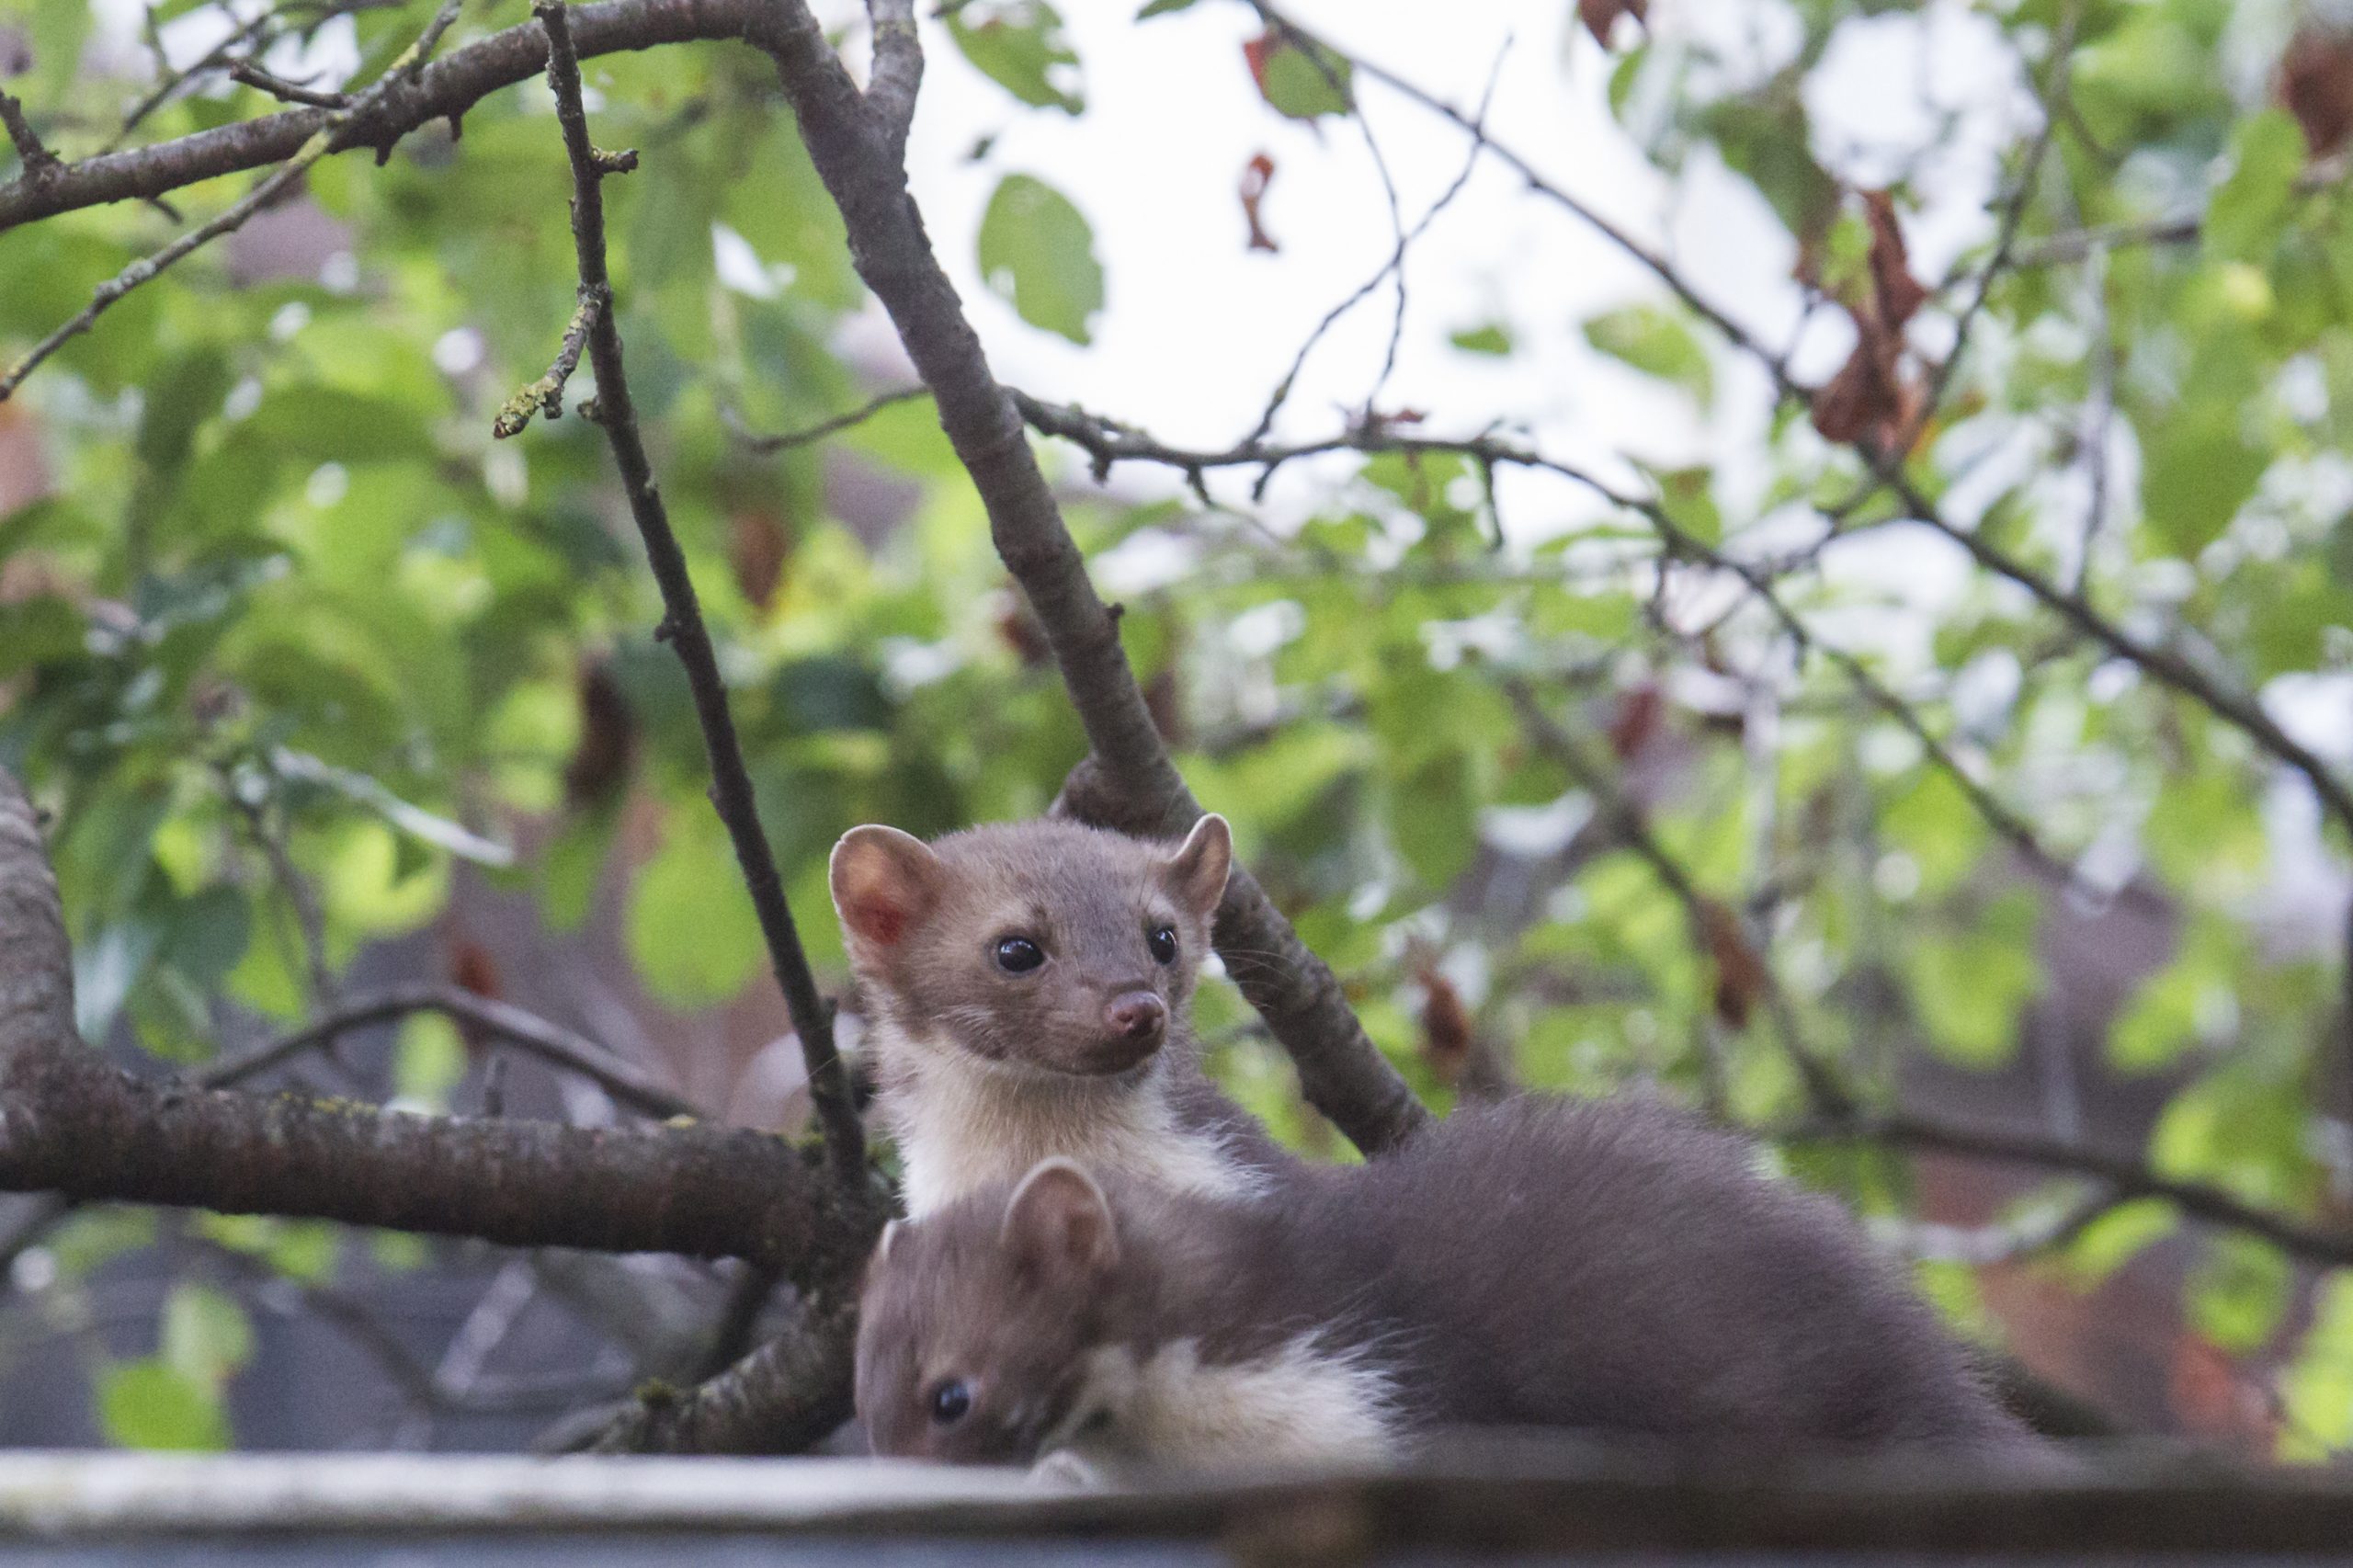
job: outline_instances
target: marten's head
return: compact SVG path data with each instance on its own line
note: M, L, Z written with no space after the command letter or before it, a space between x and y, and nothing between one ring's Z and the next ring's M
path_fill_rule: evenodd
M1121 1263L1120 1243L1104 1190L1074 1162L1056 1157L1041 1162L1014 1188L994 1186L931 1215L888 1227L868 1267L861 1302L856 1364L856 1404L876 1453L963 1463L1029 1463L1051 1439L1069 1437L1086 1418L1089 1354L1102 1336Z
M878 1019L915 1038L936 1038L992 1062L1081 1075L1120 1074L1150 1061L1184 1017L1231 865L1231 835L1222 816L1204 816L1179 846L1173 847L1055 819L987 825L948 835L931 846L887 826L861 825L842 837L830 859L831 890L866 1005Z

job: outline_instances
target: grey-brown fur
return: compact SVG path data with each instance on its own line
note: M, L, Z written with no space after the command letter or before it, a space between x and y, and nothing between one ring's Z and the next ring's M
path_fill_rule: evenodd
M897 1233L870 1268L858 1352L858 1403L879 1450L976 1461L1025 1462L1074 1425L1091 1356L1116 1346L1131 1362L1190 1339L1205 1369L1254 1362L1308 1335L1333 1364L1377 1371L1400 1439L1445 1425L1540 1426L1729 1443L2030 1444L1978 1382L1959 1347L1835 1202L1756 1176L1748 1145L1649 1100L1576 1102L1531 1098L1461 1111L1412 1146L1358 1169L1302 1169L1263 1202L1235 1205L1163 1192L1098 1170L1115 1246L1088 1258L1011 1245L1007 1188L995 1187ZM973 1411L948 1427L930 1419L926 1401L949 1377L970 1381Z
M1210 817L1180 847L1052 819L986 825L950 835L927 846L891 829L861 828L846 836L833 857L833 889L867 1018L878 1109L902 1146L910 1210L919 1213L988 1180L1015 1177L1043 1155L1064 1153L1197 1191L1244 1192L1290 1158L1203 1076L1188 1010L1229 864L1230 840L1222 819ZM996 944L1017 935L1037 943L1046 960L1030 973L1007 973L995 959ZM1159 1008L1149 1027L1120 1029L1108 1014L1117 1006ZM1154 956L1150 935L1164 925L1176 937L1174 962Z

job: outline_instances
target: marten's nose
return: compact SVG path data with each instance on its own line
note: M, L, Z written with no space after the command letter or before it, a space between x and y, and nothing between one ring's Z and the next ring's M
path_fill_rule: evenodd
M1154 992L1138 990L1122 993L1107 1005L1105 1017L1109 1028L1118 1036L1139 1042L1154 1039L1165 1029L1167 1015L1166 1006Z

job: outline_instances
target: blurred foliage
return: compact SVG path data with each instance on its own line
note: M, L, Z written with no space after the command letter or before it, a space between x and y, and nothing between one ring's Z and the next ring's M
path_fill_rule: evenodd
M206 1060L230 1014L297 1020L315 1001L287 869L316 892L325 963L436 918L462 859L566 929L584 918L629 797L650 803L660 843L629 879L626 949L653 994L683 1006L721 1001L761 975L762 945L704 790L700 744L597 431L572 417L494 445L491 411L544 367L574 304L563 155L540 93L520 89L410 137L384 168L351 155L320 165L309 194L341 236L325 267L279 277L258 242L217 244L71 343L0 419L32 426L54 483L0 522L0 756L51 810L85 1030L182 1063ZM1574 713L1644 788L1659 843L1769 951L1805 1039L1878 1099L1915 1055L1979 1074L2017 1069L2025 1011L2053 990L2046 928L2063 897L2022 876L1955 781L1824 660L1800 660L1754 602L1663 589L1648 526L1591 504L1558 536L1494 550L1479 474L1460 459L1372 456L1293 532L1174 503L1074 499L1069 521L1089 553L1175 543L1183 571L1128 600L1123 634L1199 794L1234 820L1243 855L1347 988L1372 1036L1438 1104L1453 1090L1423 1050L1423 1004L1441 973L1528 1083L1584 1091L1644 1081L1768 1126L1808 1108L1772 1026L1725 1027L1718 965L1649 865L1612 848L1563 881L1543 869L1594 804L1518 725L1499 674ZM1908 471L1954 517L2237 688L2347 679L2353 657L2353 207L2245 40L2287 39L2270 0L2025 0L1937 10L1990 40L2027 91L2065 95L2042 166L2028 170L2039 115L2017 116L1996 194L2034 177L2015 260L1987 291L1964 365ZM590 60L599 142L642 149L648 172L608 185L621 325L658 473L722 649L767 822L815 962L839 976L824 856L846 826L881 819L922 834L1042 810L1084 743L926 404L892 406L831 444L756 456L729 429L806 427L869 393L835 346L864 295L767 63L745 50L684 47ZM1930 728L2059 854L2160 890L2178 913L2169 957L2127 997L2107 1040L2112 1072L2165 1087L2146 1153L2156 1168L2304 1216L2347 1212L2347 1138L2330 934L2277 919L2280 882L2317 852L2342 879L2343 835L2315 834L2310 793L2231 729L2063 628L2006 584L1972 576L1934 619L1899 687ZM1853 0L1774 4L1764 57L1678 28L1660 0L1654 32L1620 28L1608 103L1669 185L1729 169L1773 216L1818 304L1857 307L1876 248L1853 174L1809 124L1809 83L1844 40L1909 9ZM2213 1245L2184 1284L2186 1322L2222 1350L2279 1362L2282 1451L2315 1457L2353 1437L2353 1276L2312 1282L2261 1242ZM1788 406L1739 462L1653 475L1677 525L1740 556L1786 550L1790 518L1833 517L1839 545L1891 525L1861 459ZM219 1393L253 1348L236 1301L193 1280L165 1301L154 1353L104 1369L99 1415L118 1442L201 1449L231 1440ZM1086 215L1040 175L1006 173L976 235L981 270L1031 325L1085 345L1108 290ZM123 203L0 233L0 345L13 357L174 229L162 212ZM1710 415L1756 368L1664 290L1574 325L1577 341ZM5 0L33 62L11 85L69 158L108 139L127 85L82 79L85 0ZM961 7L946 35L1019 106L1083 116L1082 65L1051 6L1011 0ZM1223 1079L1286 1137L1338 1156L1232 990L1210 987L1199 1020ZM1272 116L1354 114L1348 64L1268 34L1244 51ZM2169 1210L2141 1202L2078 1229L2043 1272L2089 1290L2175 1228ZM322 1226L207 1218L207 1241L299 1280L331 1277L340 1243ZM468 1065L455 1030L421 1019L402 1033L397 1090L421 1107L447 1104ZM1900 1161L1793 1149L1792 1169L1893 1214L1917 1203ZM157 141L271 111L262 93L219 83L167 101L135 133ZM1463 353L1537 359L1563 348L1543 301L1457 333ZM142 1241L120 1216L84 1215L49 1248L69 1281ZM414 0L330 21L374 62L412 38L430 6ZM1807 615L1904 613L1800 564L1779 591ZM1952 278L1928 278L1924 324L1961 315L1994 244L1991 222ZM915 498L902 526L851 526L839 496L897 483ZM1965 1269L1925 1275L1957 1321L1997 1333ZM1194 28L1218 8L1154 0L1141 26ZM173 197L191 222L235 199L223 180ZM1888 182L1899 222L1940 196ZM2151 240L2144 227L2202 211L2203 228Z

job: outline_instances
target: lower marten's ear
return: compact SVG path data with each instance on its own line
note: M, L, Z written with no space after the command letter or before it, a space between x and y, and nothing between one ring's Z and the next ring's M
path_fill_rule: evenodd
M855 938L883 947L896 945L911 924L928 910L936 896L943 868L931 849L914 836L886 825L870 824L854 828L841 838L831 854L829 874L833 902L844 927Z
M1064 1157L1050 1157L1037 1164L1018 1185L1008 1203L1001 1233L1002 1243L1019 1262L1049 1273L1102 1273L1117 1264L1119 1252L1115 1227L1108 1200L1099 1187L1082 1166Z
M1232 842L1229 825L1222 814L1207 813L1198 822L1165 868L1165 877L1172 892L1189 911L1205 918L1212 915L1223 894L1232 864Z

